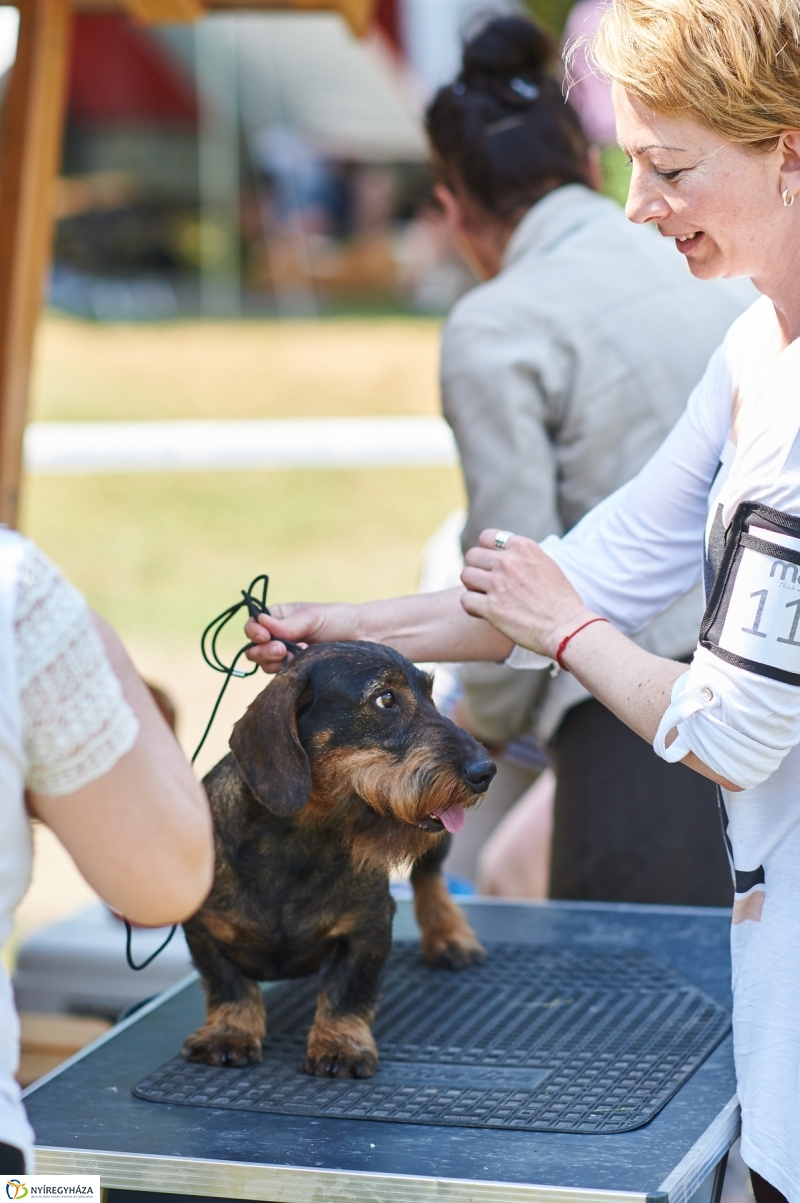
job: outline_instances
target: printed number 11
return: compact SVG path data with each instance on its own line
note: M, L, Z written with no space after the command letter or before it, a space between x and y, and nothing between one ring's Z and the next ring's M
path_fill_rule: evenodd
M768 594L768 589L763 589L750 594L751 598L759 597L759 601L756 614L752 628L742 628L743 633L754 635L763 638L767 637L766 633L759 630L759 625L762 618ZM796 611L795 618L795 622L791 634L794 635L798 620L798 614Z
M760 598L752 628L742 628L742 632L762 638L767 638L767 633L759 629L768 596L768 589L762 589L750 594L751 598ZM790 631L788 637L777 637L776 641L788 645L800 647L800 640L795 639L800 625L800 598L786 604L786 609L794 609Z
M777 642L788 644L795 646L800 646L800 642L795 638L800 620L800 597L796 600L786 604L786 608L794 608L794 613L788 638L777 637Z

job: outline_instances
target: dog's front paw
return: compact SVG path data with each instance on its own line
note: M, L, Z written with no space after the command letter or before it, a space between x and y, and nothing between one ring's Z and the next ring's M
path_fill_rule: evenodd
M422 946L424 955L430 964L438 968L459 969L482 963L485 958L485 950L471 928L465 924L463 930L431 932L423 937Z
M375 1073L378 1063L378 1054L369 1026L364 1020L356 1017L332 1017L322 1021L318 1018L309 1034L304 1069L306 1073L317 1076L364 1078L370 1077Z
M424 956L432 966L453 969L458 969L481 963L485 957L485 952L462 910L454 903L440 873L425 873L413 875L415 911L421 933L421 945Z
M242 1067L261 1061L262 1057L261 1039L250 1033L225 1032L203 1028L187 1038L183 1045L182 1054L188 1061L217 1066Z
M377 1053L370 1050L339 1046L315 1055L307 1054L304 1063L304 1072L316 1076L325 1076L343 1078L367 1078L374 1075L378 1062Z

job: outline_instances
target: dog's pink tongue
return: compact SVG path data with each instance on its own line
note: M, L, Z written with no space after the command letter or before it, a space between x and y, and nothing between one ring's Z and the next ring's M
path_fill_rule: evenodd
M452 834L459 832L464 827L465 817L463 806L458 803L454 803L448 808L439 812L435 812L447 831Z

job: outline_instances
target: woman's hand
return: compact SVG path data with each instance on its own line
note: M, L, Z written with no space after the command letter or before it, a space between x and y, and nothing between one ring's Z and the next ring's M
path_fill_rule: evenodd
M269 615L262 614L256 619L250 619L245 625L245 633L254 646L247 651L246 656L269 673L277 673L287 655L292 658L283 640L303 646L313 643L359 639L357 607L341 603L320 604L300 602L271 605Z
M249 659L271 673L278 672L287 653L286 641L302 645L334 641L362 640L386 644L414 661L505 660L512 647L508 639L491 625L469 616L461 606L462 588L358 604L331 603L327 604L291 603L271 607L271 614L246 622L245 631L254 646L247 653Z
M502 551L495 548L496 529L482 531L478 547L469 549L461 579L467 591L462 597L462 606L468 614L485 619L517 644L554 659L562 638L592 616L558 566L534 541L521 536L513 535Z

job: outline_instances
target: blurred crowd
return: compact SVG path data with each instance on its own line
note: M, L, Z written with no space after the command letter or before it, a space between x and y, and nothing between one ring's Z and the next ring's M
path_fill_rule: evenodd
M433 193L421 123L422 108L457 56L459 41L486 11L514 9L510 0L496 0L487 8L466 0L446 6L450 23L410 1L377 7L378 23L360 43L331 15L264 14L214 19L198 27L145 29L119 14L82 12L75 20L51 301L58 308L99 319L161 318L201 311L204 280L228 277L228 310L246 313L322 313L348 307L443 314L473 282ZM578 51L573 67L572 101L598 154L600 188L621 199L626 171L615 148L608 90L589 72ZM569 3L551 4L550 25L567 40L592 29L596 0L581 0L570 12Z

